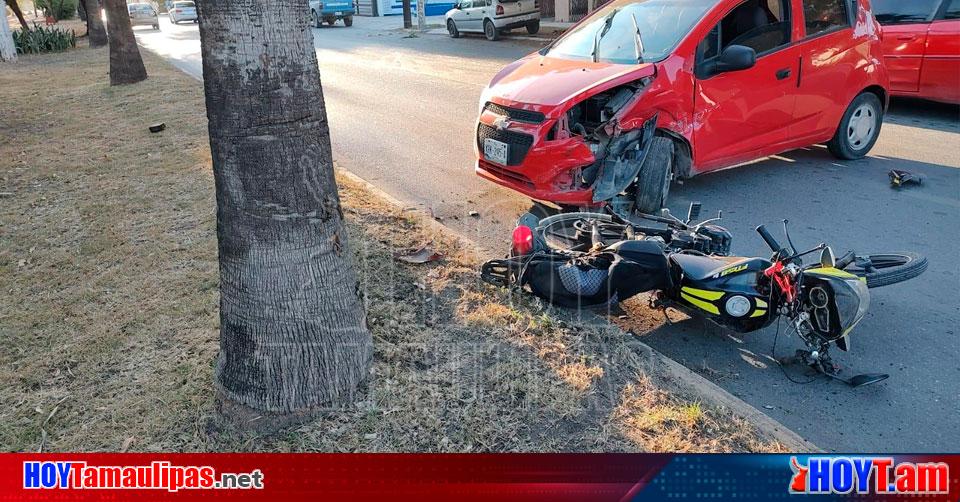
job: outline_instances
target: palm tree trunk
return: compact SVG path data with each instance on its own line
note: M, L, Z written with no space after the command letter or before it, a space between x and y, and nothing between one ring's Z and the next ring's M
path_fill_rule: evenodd
M11 8L21 25L24 30L29 30L29 27L16 0L6 0L6 4Z
M17 56L17 52L6 15L0 20L0 62L11 61L15 61Z
M86 21L90 47L102 47L108 43L107 35L102 20L101 8L98 0L83 0L82 4L86 13Z
M147 75L138 48L129 17L126 0L104 0L104 4L107 14L107 27L109 35L110 55L110 85L132 84L146 79Z
M220 348L215 377L221 416L266 431L307 417L319 409L351 402L358 384L367 377L372 347L334 177L328 124L311 30L308 26L308 0L203 0L200 28L205 93L216 191L220 271ZM253 423L244 419L249 415L261 418Z

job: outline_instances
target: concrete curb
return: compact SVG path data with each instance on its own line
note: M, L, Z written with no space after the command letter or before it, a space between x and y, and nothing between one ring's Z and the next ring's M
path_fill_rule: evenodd
M793 452L823 452L820 448L776 420L681 364L655 350L641 341L635 339L627 343L639 356L648 361L661 372L656 377L667 382L671 382L703 398L705 403L715 407L727 409L751 422L763 436L777 441L787 450ZM435 231L452 236L464 249L480 260L483 255L474 242L464 235L434 219L427 213L401 201L365 180L341 167L336 167L337 174L366 189L376 196L401 209L414 208L410 211L421 217L422 222ZM608 322L598 316L599 321Z

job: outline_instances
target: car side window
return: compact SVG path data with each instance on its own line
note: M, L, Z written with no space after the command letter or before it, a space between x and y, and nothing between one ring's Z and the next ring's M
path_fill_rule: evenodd
M469 9L473 7L473 1L471 0L461 0L459 4L460 5L460 9Z
M790 42L790 7L789 0L748 0L738 6L714 26L698 47L698 60L705 61L718 56L729 45L741 45L753 48L759 56L786 45Z
M939 0L914 0L910 1L898 0L873 0L871 4L873 8L873 12L878 22L882 24L917 23L922 23L926 22L933 16L934 12L940 4Z
M944 13L944 19L954 20L955 19L960 19L960 0L949 0L950 2L946 9Z
M849 18L847 12L847 2L843 0L803 0L803 4L806 32L808 37L840 28L846 27L850 25Z

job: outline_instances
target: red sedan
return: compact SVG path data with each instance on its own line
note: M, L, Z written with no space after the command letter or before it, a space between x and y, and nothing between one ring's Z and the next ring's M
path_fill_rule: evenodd
M656 212L665 203L671 180L682 179L797 148L823 143L841 160L866 156L878 137L888 97L888 79L880 43L880 31L867 0L612 0L546 47L501 69L482 94L476 141L478 175L534 198L568 206L596 206L605 204L622 211Z
M960 104L960 0L873 0L874 14L883 27L883 46L890 83L891 93L895 95L918 97L937 101Z

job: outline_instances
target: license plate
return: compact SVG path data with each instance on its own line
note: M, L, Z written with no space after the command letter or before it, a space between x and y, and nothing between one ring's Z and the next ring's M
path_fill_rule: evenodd
M341 12L335 12L335 15L337 16L341 16L344 14Z
M497 140L488 138L484 140L484 155L486 159L503 165L507 165L508 151L508 144Z

